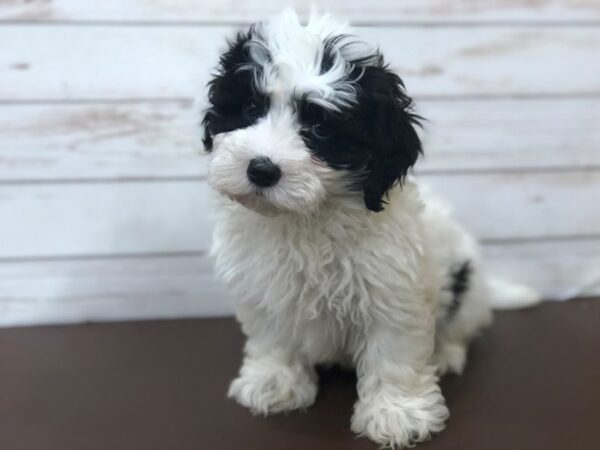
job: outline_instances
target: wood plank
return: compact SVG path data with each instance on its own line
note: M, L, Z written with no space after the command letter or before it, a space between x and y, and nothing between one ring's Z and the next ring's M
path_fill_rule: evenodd
M232 35L233 27L202 27L18 26L0 27L0 67L4 67L0 89L0 101L96 99L153 98L191 98L202 92L210 71L216 62L219 49L223 49L225 37ZM479 27L469 28L451 27L359 28L356 32L368 42L379 45L394 67L404 77L410 93L415 96L546 95L560 95L600 93L600 58L596 57L600 50L600 35L595 27L524 27Z
M417 104L417 109L426 119L423 132L425 151L425 157L417 167L419 172L465 170L557 169L562 167L583 168L600 165L600 106L600 98L566 99L518 99L435 101L422 101Z
M0 263L0 325L20 325L40 323L56 323L128 319L210 316L228 314L231 310L231 304L223 288L212 276L212 261L201 255L188 256L141 258L114 258L91 260L30 261L9 263Z
M0 263L0 326L91 321L208 316L230 314L232 303L224 288L213 276L213 261L204 255L183 255L142 258L112 258L89 260L59 260L8 262ZM533 242L514 245L486 245L484 251L491 272L506 278L528 283L540 290L548 298L564 298L573 295L600 294L600 241L574 241L570 242Z
M600 240L574 240L539 242L522 242L510 244L492 245L484 245L483 249L486 265L491 273L505 279L527 284L536 288L543 294L545 298L556 300L567 300L582 296L600 295Z
M205 175L208 158L202 151L199 137L198 114L189 101L175 102L0 105L0 181L15 180L74 180L89 179L201 177ZM418 103L418 111L428 119L424 124L425 157L416 168L420 174L433 171L556 169L561 167L582 168L600 165L600 110L600 98L574 99L526 99L423 101Z
M598 235L600 231L600 209L588 205L600 204L600 171L573 171L571 172L484 174L454 174L424 175L418 178L447 200L453 207L457 218L473 233L480 239L489 240L552 238L581 235Z
M125 2L117 0L105 0L98 2L79 0L29 0L4 0L0 5L0 21L25 21L48 22L56 21L169 22L236 23L261 20L282 10L282 3L276 0L229 0L218 2L207 2L203 0L178 0L162 1L129 0ZM401 2L386 0L370 3L367 8L364 0L323 0L318 3L321 10L337 14L359 23L462 22L466 21L491 22L501 21L546 23L552 22L600 20L600 7L595 0L556 0L552 1L504 0L493 0L482 2L474 2L466 0L405 0ZM289 0L284 4L291 6L304 15L310 10L306 1L300 0Z
M207 183L194 181L170 181L166 182L151 182L9 185L0 186L0 234L2 241L0 257L104 255L138 253L171 252L208 249L210 243L212 226L211 213L211 198Z
M144 177L164 178L201 176L205 175L208 156L203 152L199 130L200 115L194 111L190 101L177 102L72 104L60 104L0 105L0 180L43 180L110 179Z
M64 256L127 254L141 254L161 252L203 251L209 248L213 223L211 219L212 199L206 183L195 181L155 181L118 183L93 183L7 184L0 186L0 258L25 258L39 256ZM431 185L455 207L457 217L479 238L489 241L553 238L568 236L597 235L600 228L600 209L583 205L600 204L600 171L562 173L431 175L420 177Z

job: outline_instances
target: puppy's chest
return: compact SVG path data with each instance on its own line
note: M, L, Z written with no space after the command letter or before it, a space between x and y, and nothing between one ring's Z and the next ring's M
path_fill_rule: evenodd
M391 297L387 291L401 287L406 272L401 268L412 262L407 260L413 252L397 239L402 233L391 233L388 226L383 230L364 220L346 219L342 213L328 220L306 223L293 219L265 219L239 215L231 215L218 228L215 236L217 259L217 264L239 300L275 314L290 314L302 320L327 319L345 323L361 323L361 315L368 313L369 305L374 295Z
M270 236L271 254L268 264L272 275L269 284L272 292L285 291L292 295L284 295L279 300L285 299L289 308L293 309L295 316L312 320L318 317L324 320L346 322L350 314L357 311L356 305L365 298L364 286L370 282L364 278L366 259L365 250L360 241L360 233L354 230L337 226L322 226L305 229L292 228Z
M314 363L340 362L341 355L352 353L351 349L355 347L353 336L360 334L361 326L365 321L364 315L366 308L360 306L368 301L367 294L360 289L366 284L363 278L364 271L361 266L360 247L353 239L340 239L325 229L306 238L303 244L295 245L293 240L279 243L283 255L288 254L288 258L283 258L274 270L279 273L272 279L277 280L286 279L284 272L289 269L294 274L292 282L280 288L289 290L295 294L287 299L287 316L294 318L296 337L306 355L314 359Z
M346 236L346 239L337 237L327 230L315 230L304 235L284 237L274 244L273 250L277 257L273 259L273 270L279 272L280 277L286 271L294 275L298 282L302 283L304 294L311 296L327 297L345 295L360 275L361 247L354 239Z

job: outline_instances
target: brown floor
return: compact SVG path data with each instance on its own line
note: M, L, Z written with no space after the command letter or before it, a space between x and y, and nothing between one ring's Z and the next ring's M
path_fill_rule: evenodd
M242 338L232 319L217 319L29 328L0 330L0 450L184 450L258 449L263 450L376 449L368 440L355 438L349 431L349 421L355 396L353 375L336 371L322 372L318 401L308 412L262 419L253 417L245 410L225 398L226 387L238 368ZM463 377L446 377L442 385L452 414L446 430L419 449L504 450L600 449L600 300L577 300L566 304L547 304L531 310L498 314L495 324L472 348L468 367Z

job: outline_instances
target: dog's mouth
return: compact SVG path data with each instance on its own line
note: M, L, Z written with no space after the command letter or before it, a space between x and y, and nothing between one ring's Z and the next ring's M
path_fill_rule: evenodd
M273 217L278 215L282 212L269 202L262 196L258 194L241 194L235 195L224 193L229 199L238 203L245 207L266 217Z

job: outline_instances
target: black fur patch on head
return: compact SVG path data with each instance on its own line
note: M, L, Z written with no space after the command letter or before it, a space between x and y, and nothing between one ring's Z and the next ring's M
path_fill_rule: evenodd
M325 40L323 44L323 50L321 58L321 61L317 61L320 65L320 73L321 75L327 72L332 68L337 56L338 51L338 47L343 40L350 36L343 34L331 37Z
M265 94L257 91L254 81L261 73L262 67L253 60L250 54L249 44L254 36L260 32L258 28L253 25L247 33L239 33L233 41L229 43L229 49L221 56L215 77L208 84L209 89L208 98L210 106L206 111L202 123L204 127L204 136L203 141L206 151L212 150L212 139L215 134L231 131L249 126L265 115L269 107L269 97ZM252 45L260 45L257 43L252 41ZM267 49L262 49L267 56Z
M312 102L304 97L297 103L297 114L302 126L300 133L305 143L310 150L333 169L343 169L353 171L360 171L366 164L366 152L370 143L358 108L347 108L342 111L332 111Z
M448 305L446 313L447 318L452 318L460 308L463 294L469 289L470 280L473 270L470 261L467 261L461 265L459 269L455 271L451 274L452 282L449 288L453 296L450 304Z
M348 80L355 80L357 95L355 104L343 108L339 111L324 108L305 98L300 99L297 106L298 116L302 125L301 134L307 146L321 159L334 169L345 169L355 173L356 179L351 188L362 191L366 208L377 212L383 210L387 192L397 183L401 183L422 152L421 143L416 131L420 117L412 112L413 101L405 92L402 80L386 66L379 52L359 60L349 61L350 68ZM322 64L322 72L331 66L331 52L334 44L326 44Z

